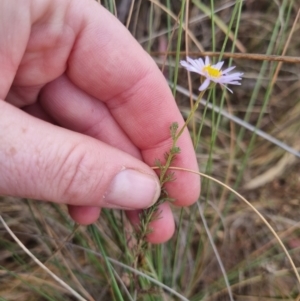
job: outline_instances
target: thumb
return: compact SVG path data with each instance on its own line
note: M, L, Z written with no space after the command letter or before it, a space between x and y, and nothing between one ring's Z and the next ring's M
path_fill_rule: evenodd
M151 206L158 198L160 191L160 186L157 177L151 168L142 162L128 154L90 137L58 127L35 118L5 102L0 100L0 127L2 131L0 141L0 195L7 195L24 197L78 206L90 206L125 209L139 209Z

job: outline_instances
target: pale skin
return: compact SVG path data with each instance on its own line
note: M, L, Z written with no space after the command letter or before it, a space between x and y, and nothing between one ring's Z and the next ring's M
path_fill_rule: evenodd
M171 146L169 127L175 120L181 127L184 122L163 76L151 58L140 46L120 22L94 0L1 0L0 8L0 194L54 202L68 205L70 216L79 224L91 224L98 219L102 207L124 209L132 223L138 222L138 213L140 209L148 207L158 198L158 179L152 167L156 158L163 160L163 155ZM175 198L177 206L188 206L196 201L200 192L199 177L185 172L176 172L176 181L167 185L170 196ZM161 243L168 240L174 233L174 220L169 204L161 205L161 218L151 224L153 231L147 238L151 243ZM181 153L172 165L194 170L198 168L189 134L186 130L178 141ZM133 186L126 192L115 191L114 178ZM140 177L145 178L144 185L139 184Z

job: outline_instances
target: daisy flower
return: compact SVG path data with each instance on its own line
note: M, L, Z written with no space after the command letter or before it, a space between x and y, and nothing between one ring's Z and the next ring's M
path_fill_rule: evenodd
M229 84L234 85L241 85L240 80L243 73L237 72L229 74L229 72L233 70L235 66L230 67L222 71L221 69L224 63L223 61L219 62L215 65L211 65L208 57L206 55L205 61L201 58L195 60L187 57L187 61L181 60L180 64L189 71L198 73L205 78L205 79L199 88L199 91L203 91L208 88L212 81L213 82L219 84L227 89L232 93L234 93L225 85Z

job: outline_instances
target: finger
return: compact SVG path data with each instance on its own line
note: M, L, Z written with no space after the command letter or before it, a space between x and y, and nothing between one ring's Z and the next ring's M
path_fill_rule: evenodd
M173 215L169 203L164 203L159 206L154 220L149 224L149 228L151 231L151 233L147 235L147 241L151 243L157 244L162 243L169 240L173 236L175 229L175 225ZM126 214L130 220L134 227L139 228L140 222L140 216L139 218L140 211L127 211Z
M0 18L1 22L0 39L1 40L0 47L0 99L4 99L7 95L19 66L26 48L30 34L30 10L21 6L24 4L28 6L28 3L23 2L20 6L15 3L10 3L13 1L1 1ZM18 24L22 24L17 31L16 25Z
M8 195L25 197L62 203L78 206L90 206L129 209L138 209L148 207L156 201L160 192L159 182L153 171L144 163L125 153L97 140L50 124L33 117L3 101L0 101L0 127L2 131L0 150L1 171L0 176L0 195Z
M96 222L99 217L102 208L90 206L70 206L69 204L68 209L69 213L73 220L78 223L84 225L88 225L93 223Z
M22 110L27 113L34 117L38 118L44 121L46 121L50 123L55 124L55 122L53 118L48 114L45 111L41 106L39 103L35 103L32 105L30 105L23 108Z
M27 24L22 29L22 39L18 40L19 31L2 45L10 45L9 49L22 49L13 53L13 64L4 64L3 70L10 71L9 79L14 78L14 87L6 99L18 106L34 102L42 86L65 72L73 82L82 89L96 98L105 102L112 115L129 138L140 150L145 161L150 166L156 158L164 160L163 154L168 151L172 143L170 138L169 127L171 123L178 122L181 127L184 123L164 78L153 61L143 50L124 27L107 11L95 2L75 1L64 1L32 2L33 11L25 17L31 17L32 29ZM176 173L177 182L170 184L170 195L178 199L176 204L187 205L196 200L199 194L200 186L198 177L192 174L186 173L182 176ZM197 170L197 164L192 144L186 130L178 142L182 152L173 163L177 166ZM20 4L19 16L26 19L22 13L24 9ZM5 78L4 96L8 88ZM4 57L1 62L12 62ZM61 8L58 15L57 6L58 2ZM18 69L17 75L13 74ZM123 118L127 116L132 118Z
M172 144L169 128L173 122L178 122L181 128L184 122L163 76L153 61L143 50L124 27L110 14L104 9L96 4L86 8L89 21L78 37L69 59L69 67L66 73L72 81L83 90L106 103L112 115L133 143L140 149L145 162L152 166L157 158L164 162L164 154L169 151ZM176 182L169 184L170 195L176 199L178 205L189 205L198 198L200 187L199 178L193 174L176 172ZM177 166L197 170L197 164L192 143L187 130L178 141L181 152L173 163Z
M32 17L33 28L28 27L24 20L22 30L22 39L19 39L19 31L3 44L6 48L17 50L9 55L13 58L9 60L5 58L0 62L8 62L13 64L4 64L2 70L8 71L10 79L14 78L17 98L12 92L12 101L21 106L23 98L27 104L35 100L41 87L61 74L67 69L67 74L74 83L93 96L106 102L112 114L129 138L141 151L146 164L152 165L155 159L159 158L163 161L163 154L168 151L171 144L168 128L172 122L177 121L181 126L183 121L163 77L151 59L118 21L96 2L72 1L59 1L61 9L58 14L56 1L42 2L39 6L31 5L35 8L30 14L22 15L24 7L20 7L21 20L28 16ZM191 174L186 174L182 177L177 173L177 180L175 185L171 184L170 195L178 199L177 204L186 205L196 200L199 194L200 185L197 177ZM181 155L174 161L174 165L187 168L197 169L197 164L192 145L187 130L177 143L182 149ZM5 97L9 82L4 78L3 96ZM132 116L131 120L123 116ZM0 51L7 54L5 49ZM30 32L30 40L27 40Z
M101 102L81 90L77 87L64 76L63 76L46 86L40 95L39 100L43 106L56 120L59 124L69 129L77 131L98 139L106 143L116 147L140 159L141 155L137 148L131 142L110 114L106 106ZM100 213L99 208L95 207L69 206L69 212L72 218L77 222L81 224L89 224L94 222L98 217ZM164 241L170 234L170 229L174 223L170 210L165 215L167 220L164 220L164 227L167 231L161 229L160 224L153 223L152 228L160 227L160 231L153 230L159 234L157 239L155 233L150 236L150 241ZM128 214L129 218L139 213Z
M74 85L65 75L47 85L40 95L39 100L45 110L61 125L69 129L88 135L126 152L141 160L141 155L137 148L133 145L126 135L111 116L106 106ZM68 206L70 215L77 223L84 224L90 224L97 220L101 210L97 207Z
M80 224L85 225L91 224L93 223L99 218L101 210L99 207L80 206L76 206L68 205L68 210L70 215L73 219L76 222ZM35 104L23 108L23 112L24 111L35 117L48 122L54 123L53 119L48 115L40 105L39 103L35 103Z
M39 101L45 110L56 120L58 124L71 130L90 136L106 143L130 154L138 159L142 159L140 152L136 146L131 141L119 125L111 115L105 104L80 89L76 86L64 75L47 85L40 93Z

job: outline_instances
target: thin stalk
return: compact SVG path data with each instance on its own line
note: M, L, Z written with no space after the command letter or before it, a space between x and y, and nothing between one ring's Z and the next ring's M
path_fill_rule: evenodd
M178 140L187 126L191 120L195 112L196 111L203 96L206 91L206 90L202 91L201 91L189 115L184 124L177 134L173 140L172 146L171 149L175 147L177 144ZM171 163L174 156L173 157L171 153L168 157L164 167L161 172L160 177L160 181L162 182L169 167Z

